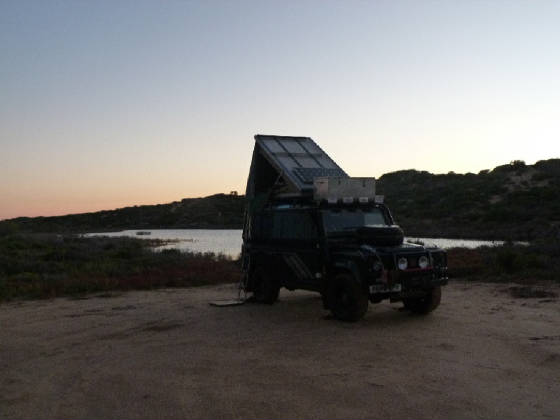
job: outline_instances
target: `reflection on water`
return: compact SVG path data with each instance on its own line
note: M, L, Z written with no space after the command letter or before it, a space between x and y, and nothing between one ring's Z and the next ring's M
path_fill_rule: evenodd
M155 248L158 250L169 249L175 249L198 252L208 252L221 253L229 256L236 257L240 254L242 240L241 235L243 230L218 230L196 229L155 229L151 230L144 230L141 232L150 232L150 235L140 236L140 238L147 239L159 239L171 242L163 246ZM90 233L83 236L103 236L116 237L120 236L137 237L138 230L123 230L125 231L101 233Z
M483 246L499 246L504 244L504 241L494 241L478 240L456 239L434 238L424 238L408 237L404 240L412 242L420 242L427 246L435 246L440 248L447 249L457 247L462 247L471 249ZM524 244L526 243L519 242L519 244Z
M155 249L175 249L192 251L197 252L208 252L221 253L235 258L240 254L242 241L242 230L218 230L196 229L155 229L153 230L126 230L117 232L97 233L91 233L83 235L85 236L107 236L112 237L121 236L136 237L166 240L171 242ZM475 248L481 246L494 246L503 244L503 241L491 241L435 238L406 238L405 240L414 242L420 241L427 246L434 245L445 249L455 247ZM140 237L138 232L142 232Z

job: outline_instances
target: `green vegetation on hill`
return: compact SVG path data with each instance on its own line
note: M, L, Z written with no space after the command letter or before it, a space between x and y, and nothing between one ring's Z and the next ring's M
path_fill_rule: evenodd
M490 239L531 240L538 238L558 238L560 234L560 159L550 159L530 165L517 161L475 174L471 173L463 174L432 174L425 171L407 170L384 174L377 182L378 194L384 194L397 223L401 225L408 236ZM53 217L19 218L0 222L0 233L27 232L52 232L56 233L138 229L175 228L242 228L245 202L244 196L217 194L203 198L193 198L167 204L127 207L117 210Z
M238 228L242 227L245 201L243 196L221 194L217 194L203 198L186 198L181 201L167 204L136 206L97 212L52 217L18 218L0 222L0 233L31 232L47 232L56 233L79 232L94 232L129 229L186 228Z
M543 237L557 237L560 231L560 158L537 162L535 165L526 165L521 161L515 161L510 164L497 167L491 171L485 170L476 175L472 173L462 174L449 173L436 175L424 171L408 170L395 172L383 175L378 181L377 186L378 193L386 195L386 203L390 208L397 222L409 236L424 236L499 239L528 240Z

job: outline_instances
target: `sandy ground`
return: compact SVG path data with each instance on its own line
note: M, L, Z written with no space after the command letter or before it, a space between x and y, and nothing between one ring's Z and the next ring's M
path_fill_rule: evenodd
M86 300L57 299L49 301L30 301L0 305L0 418L270 418L560 418L560 301L556 299L514 299L502 291L507 285L453 283L445 288L441 308L425 318L399 311L400 304L371 305L365 319L353 325L327 319L318 294L282 292L281 301L271 307L253 304L219 309L208 305L209 301L234 295L233 286L134 292L111 297L92 297Z

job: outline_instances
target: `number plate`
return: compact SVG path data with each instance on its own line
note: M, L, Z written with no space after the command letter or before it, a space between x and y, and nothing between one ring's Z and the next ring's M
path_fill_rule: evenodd
M400 284L396 284L389 288L384 285L370 285L369 288L369 292L372 293L382 293L401 292L402 290L402 285Z

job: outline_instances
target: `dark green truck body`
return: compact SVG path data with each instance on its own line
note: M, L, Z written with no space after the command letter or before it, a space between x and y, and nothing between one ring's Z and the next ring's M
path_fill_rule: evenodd
M372 190L372 179L352 179L341 169L308 137L255 136L256 141L247 189L247 205L243 235L242 261L245 275L243 285L245 291L253 293L254 300L272 304L277 298L279 288L311 290L321 294L325 308L330 309L336 318L354 322L366 314L368 302L376 303L386 299L403 302L408 309L418 313L429 313L438 306L441 298L441 286L447 284L447 258L445 250L404 242L404 233L395 223L389 210ZM321 182L334 184L323 191ZM313 167L302 167L302 162Z

